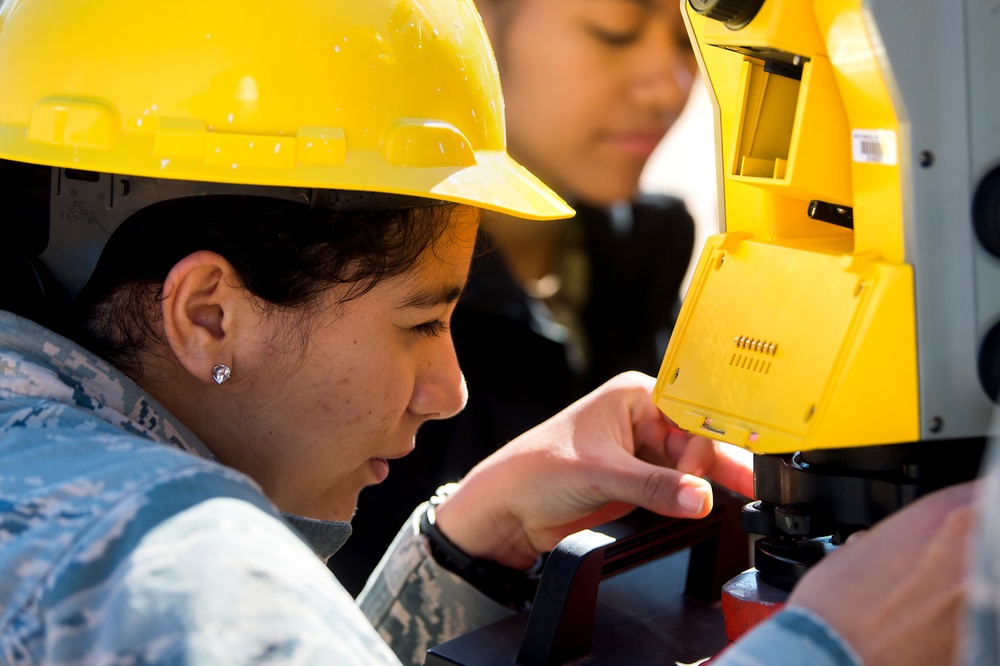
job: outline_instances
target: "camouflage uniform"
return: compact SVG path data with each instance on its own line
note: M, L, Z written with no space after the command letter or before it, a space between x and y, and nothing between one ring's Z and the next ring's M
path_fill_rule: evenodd
M405 526L363 594L361 604L370 621L322 563L347 537L350 525L281 515L251 479L214 461L210 452L193 434L120 372L76 345L24 319L0 311L0 664L295 663L380 664L399 663L382 636L405 662L422 663L425 648L511 613L435 564L413 518Z

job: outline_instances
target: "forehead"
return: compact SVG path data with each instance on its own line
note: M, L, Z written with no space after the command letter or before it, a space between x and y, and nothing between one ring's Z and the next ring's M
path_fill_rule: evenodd
M421 260L407 273L383 282L379 287L385 297L397 308L432 308L457 301L467 279L468 272L475 246L480 210L466 206L459 206L450 214L449 227L432 247L427 250Z
M461 269L467 268L467 262L474 248L481 210L467 205L456 205L450 208L445 228L433 244L425 250L421 258L410 273L421 272L426 273L428 268L433 272L453 272L456 265Z

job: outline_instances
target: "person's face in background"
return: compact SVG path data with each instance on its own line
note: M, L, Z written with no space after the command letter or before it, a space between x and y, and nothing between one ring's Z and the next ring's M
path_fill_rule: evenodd
M504 96L510 154L566 198L603 206L634 195L644 164L686 104L697 66L676 0L478 0L478 5L497 56Z

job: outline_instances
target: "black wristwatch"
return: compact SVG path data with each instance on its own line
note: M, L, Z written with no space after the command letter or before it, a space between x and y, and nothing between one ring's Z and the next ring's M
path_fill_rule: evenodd
M447 484L440 487L420 519L420 533L427 537L432 555L440 566L458 575L495 601L515 610L523 610L529 608L536 592L545 558L541 555L530 569L523 571L505 566L493 560L471 556L453 543L435 525L435 509L447 494L457 488L458 484Z

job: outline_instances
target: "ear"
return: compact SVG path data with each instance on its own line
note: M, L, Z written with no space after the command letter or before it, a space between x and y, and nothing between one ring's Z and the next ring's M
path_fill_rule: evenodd
M237 344L232 332L242 329L235 322L253 311L247 308L246 291L241 285L233 266L219 254L208 251L198 251L184 258L173 267L165 279L161 306L164 330L168 345L179 363L196 379L205 382L213 382L212 370L217 364L234 365L233 352Z

